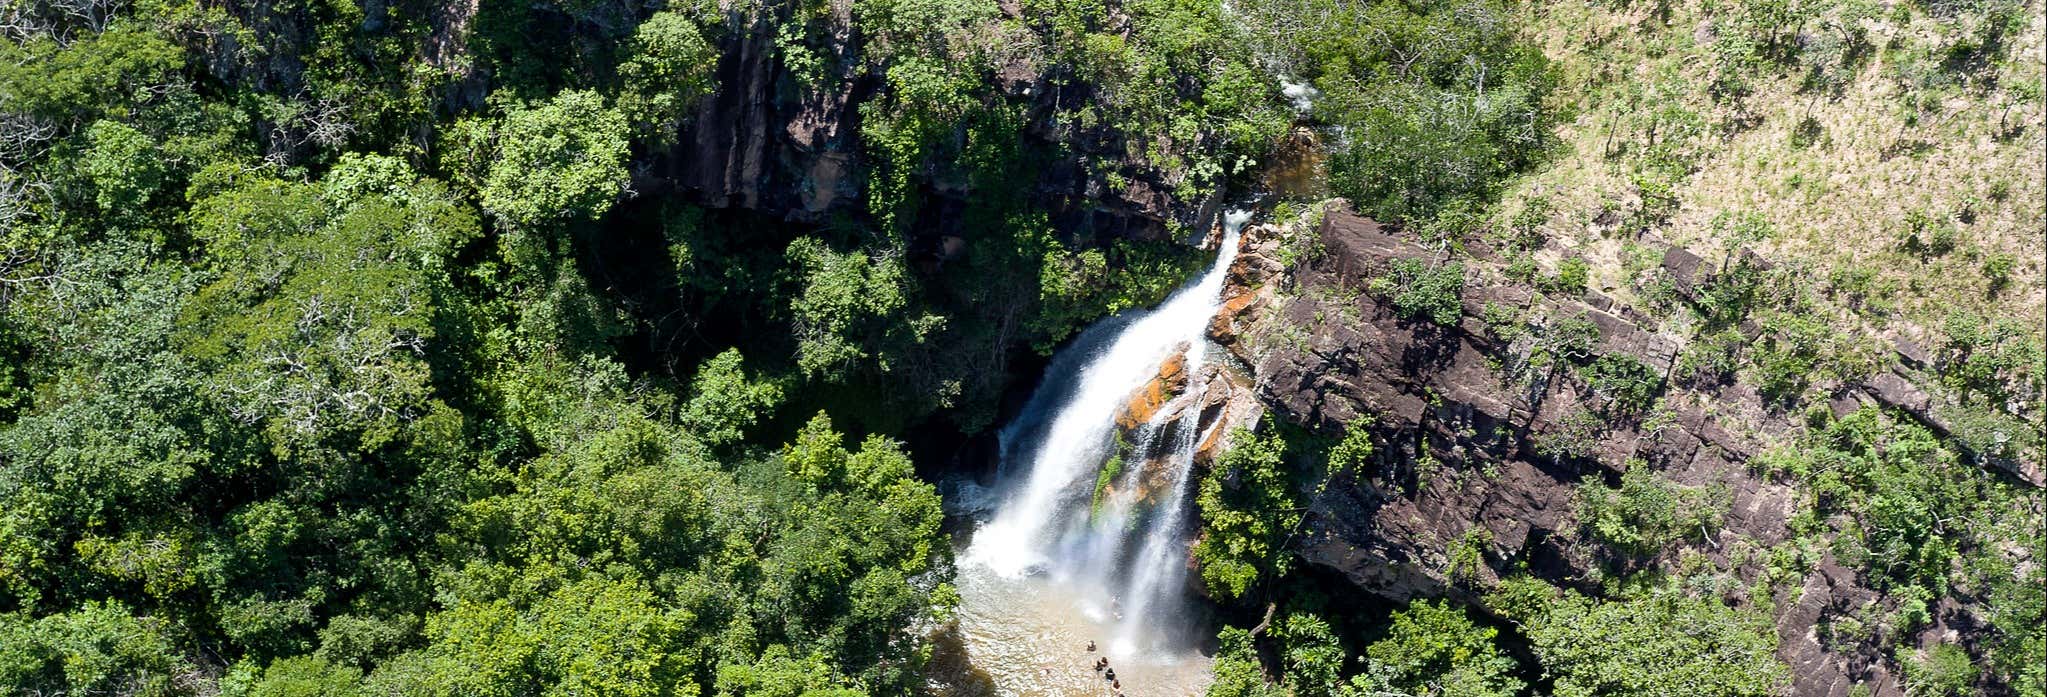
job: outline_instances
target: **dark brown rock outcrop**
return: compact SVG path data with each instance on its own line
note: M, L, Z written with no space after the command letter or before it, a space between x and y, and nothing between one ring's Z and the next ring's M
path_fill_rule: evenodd
M1579 382L1529 367L1530 338L1507 342L1493 335L1484 319L1490 307L1541 322L1583 317L1599 330L1594 355L1627 355L1667 377L1683 344L1657 330L1645 315L1602 295L1591 300L1547 298L1521 287L1488 284L1477 273L1467 279L1461 321L1451 327L1406 319L1366 288L1395 259L1436 259L1434 253L1389 228L1336 208L1312 232L1263 227L1250 229L1209 335L1253 368L1259 397L1276 416L1327 433L1369 417L1381 444L1377 470L1338 480L1314 501L1295 553L1388 600L1446 596L1472 602L1509 567L1526 569L1553 582L1596 593L1603 562L1580 534L1572 497L1581 480L1613 480L1627 467L1649 465L1676 483L1720 492L1726 506L1723 529L1655 559L1629 562L1672 565L1681 554L1703 558L1737 579L1757 579L1762 568L1752 552L1793 539L1788 523L1799 507L1801 493L1753 473L1747 464L1792 427L1750 387L1737 383L1702 393L1671 387L1662 418L1598 418L1598 428L1586 433L1583 415L1601 409L1600 398ZM1814 634L1823 617L1851 612L1880 597L1825 553L1816 571L1782 589L1770 609L1776 621L1781 657L1793 669L1795 694L1846 697L1852 685L1867 684L1877 696L1902 693L1881 658ZM1880 403L1931 419L1931 398L1901 373L1885 373L1843 394L1853 403ZM1662 266L1688 295L1711 273L1697 255L1671 246ZM1280 237L1310 233L1326 254L1295 268L1281 267ZM1482 568L1451 570L1451 549L1477 545ZM1545 453L1542 442L1576 441L1571 453Z
M821 76L820 87L806 86L779 61L774 22L764 14L783 11L772 6L735 5L727 9L718 70L719 90L702 101L652 171L636 175L635 188L640 191L679 190L711 207L743 209L801 222L820 222L835 213L863 213L866 200L861 185L873 167L860 137L861 104L875 97L882 81L869 62L858 60L850 4L836 3L824 28L824 62L837 71ZM1078 132L1057 125L1056 112L1087 101L1090 86L1048 79L1057 66L1042 65L1026 56L1015 56L995 68L996 88L1007 98L1027 105L1023 136L1048 149L1070 153L1035 170L1030 193L1053 214L1052 227L1124 237L1163 239L1172 220L1205 230L1219 209L1220 197L1204 191L1202 200L1180 200L1169 177L1125 145L1124 136L1106 125ZM925 194L956 206L965 200L967 178L949 163L934 162L914 177ZM973 235L972 230L942 229L935 235ZM956 216L939 216L942 226L957 226ZM1014 17L1023 9L1005 6L1004 12Z

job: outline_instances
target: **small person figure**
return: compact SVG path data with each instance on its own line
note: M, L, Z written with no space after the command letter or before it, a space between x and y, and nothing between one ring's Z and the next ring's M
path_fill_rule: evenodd
M1105 677L1110 680L1111 680L1113 684L1116 680L1114 669L1110 669L1106 671Z
M1120 681L1112 680L1112 689L1118 691L1118 694L1120 694Z
M1092 653L1096 651L1097 647L1096 642L1092 640L1087 642L1086 652Z
M1107 657L1100 657L1095 663L1093 667L1096 672L1102 672L1107 666Z

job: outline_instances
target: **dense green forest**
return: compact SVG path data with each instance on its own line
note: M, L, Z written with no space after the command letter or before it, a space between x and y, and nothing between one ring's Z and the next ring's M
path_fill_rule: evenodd
M1183 277L1194 254L1170 243L1055 229L1026 178L1036 161L1093 157L1084 166L1157 171L1185 192L1211 191L1248 172L1294 118L1217 4L1176 0L1034 3L1017 19L989 3L868 1L747 4L491 3L466 10L421 2L255 4L11 2L0 87L6 134L0 428L0 681L10 693L277 694L791 694L908 691L923 649L913 629L948 612L948 548L938 534L938 500L891 435L936 418L973 432L989 425L1011 353L1047 350L1093 317L1157 300ZM673 147L698 102L720 89L720 45L764 35L785 69L772 89L800 94L857 86L864 201L812 226L694 204L645 172L692 165ZM1473 167L1457 181L1369 176L1411 164L1359 158L1344 170L1391 211L1422 213L1479 193L1533 142L1532 91L1432 146ZM1389 77L1381 47L1329 46L1312 54L1319 75L1359 104L1358 126L1393 140L1425 138L1446 113L1412 113L1414 93L1454 92L1462 49ZM991 88L994 67L1023 40L1078 98L1047 115ZM935 271L913 263L938 214L933 180L963 179L966 257ZM1521 71L1539 64L1494 27L1454 38ZM1389 3L1379 11L1390 28L1422 35L1451 21Z
M1564 155L1576 76L1547 57L1526 8L1496 0L1214 2L1210 0L548 0L449 4L430 0L0 0L0 680L3 695L839 695L923 693L930 640L958 603L934 474L994 426L1050 353L1093 320L1159 301L1204 261L1194 246L1222 201L1260 197L1283 218L1331 196L1450 251L1477 236L1527 237L1525 176ZM1234 626L1221 629L1213 695L1774 694L1784 689L1767 618L1646 575L1611 579L1602 597L1517 576L1472 604L1426 599L1354 622L1318 605L1327 585L1290 573L1285 512L1373 454L1371 439L1276 429L1245 439L1200 489L1202 577ZM1758 465L1812 493L1809 525L1846 513L1885 583L1929 606L1955 594L1995 599L1993 644L1902 658L1916 694L1958 694L1980 683L2041 695L2042 537L2021 516L1956 532L1925 521L1996 520L2037 496L1972 466L1958 479L1926 468L1968 460L1956 446L1875 411L1828 423ZM1982 401L2038 404L2039 328L1995 316L1975 326L1952 380ZM1693 533L1677 490L1632 478L1587 494L1588 517L1616 548L1646 549ZM1464 266L1405 269L1377 287L1419 318L1455 323ZM1966 17L1991 28L1953 61L2003 60L1998 33L2037 22L2036 6L1914 1L1897 13ZM1788 9L1749 29L1758 74L1801 72ZM775 168L798 152L835 165L733 188L734 151ZM1639 155L1646 188L1684 168L1667 136ZM792 150L774 145L823 120L845 129ZM1780 372L1802 375L1834 357L1782 351ZM1275 620L1263 600L1298 596Z

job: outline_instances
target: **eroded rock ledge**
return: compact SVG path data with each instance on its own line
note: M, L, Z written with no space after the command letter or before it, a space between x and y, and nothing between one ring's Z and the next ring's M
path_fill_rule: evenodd
M1571 417L1596 406L1597 397L1569 380L1509 376L1530 359L1530 340L1500 341L1487 329L1488 308L1535 318L1584 318L1599 329L1595 355L1628 355L1666 379L1682 346L1678 339L1658 333L1645 315L1594 292L1581 299L1555 299L1482 274L1469 274L1456 327L1400 318L1389 303L1364 289L1396 259L1442 259L1412 239L1336 205L1312 231L1263 226L1248 230L1209 335L1253 369L1256 395L1276 416L1327 434L1361 418L1372 418L1381 444L1378 471L1339 479L1315 502L1296 551L1305 561L1333 570L1365 590L1393 601L1432 596L1472 601L1510 568L1522 567L1553 582L1596 592L1601 562L1579 537L1572 496L1577 483L1592 476L1612 481L1628 466L1650 466L1679 484L1712 487L1726 494L1725 527L1705 540L1636 564L1672 565L1680 554L1699 554L1734 576L1752 582L1764 571L1755 551L1787 541L1798 492L1753 474L1746 462L1792 428L1785 416L1771 412L1754 389L1738 382L1704 391L1668 387L1666 418L1614 421L1581 457L1544 456L1535 445L1574 429ZM1879 597L1829 554L1804 580L1780 591L1773 607L1783 660L1792 668L1796 694L1842 697L1859 681L1875 688L1875 695L1901 694L1897 678L1868 652L1825 646L1814 631L1821 616L1863 606ZM1930 412L1909 368L1902 365L1844 393L1843 410L1861 401L1885 404L1926 419ZM1482 567L1450 576L1452 548L1475 546L1482 552ZM1696 282L1702 272L1689 253L1672 247L1673 275ZM1938 620L1921 634L1950 631ZM1491 259L1485 249L1471 249L1480 260Z

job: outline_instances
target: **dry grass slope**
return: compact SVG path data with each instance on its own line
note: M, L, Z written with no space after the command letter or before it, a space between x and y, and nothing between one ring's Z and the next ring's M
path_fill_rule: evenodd
M1980 18L1940 19L1911 3L1804 2L1813 13L1785 36L1782 52L1753 63L1727 57L1743 38L1737 28L1757 3L1728 4L1679 0L1665 6L1597 2L1529 3L1525 19L1564 77L1559 97L1576 116L1562 130L1563 153L1508 194L1503 210L1512 213L1539 199L1552 209L1541 227L1553 244L1541 257L1582 256L1591 261L1594 285L1629 297L1628 243L1651 234L1717 260L1754 230L1727 221L1760 218L1774 234L1746 244L1776 261L1807 264L1837 305L1844 331L1896 329L1922 340L1952 310L1963 309L2038 323L2047 306L2047 225L2042 209L2047 150L2041 98L2047 27L2039 0L2027 0L1999 52L1969 51L1984 33ZM1994 284L1988 267L2008 263L2005 282ZM1916 249L1902 241L1916 233Z

